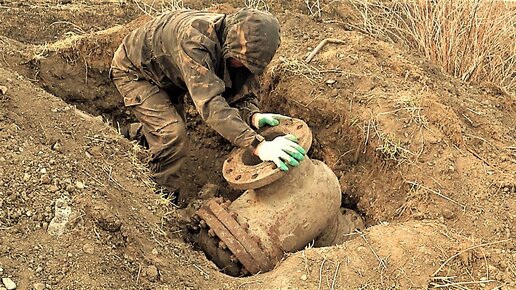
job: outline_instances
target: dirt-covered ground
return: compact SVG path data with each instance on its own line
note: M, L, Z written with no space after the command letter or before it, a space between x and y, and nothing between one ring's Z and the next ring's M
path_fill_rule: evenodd
M514 289L516 285L516 249L514 241L516 229L516 98L492 85L462 83L446 75L423 58L399 46L379 41L352 29L354 19L351 7L344 1L323 5L322 19L309 16L303 1L270 1L270 9L281 21L283 38L281 48L263 78L262 110L287 114L307 121L316 136L310 155L327 163L340 179L346 206L355 206L371 225L363 235L341 246L309 249L290 255L271 272L244 278L227 277L185 240L186 233L180 220L182 212L157 196L144 168L146 152L117 134L118 125L131 120L107 75L112 54L126 33L149 19L133 1L0 1L0 278L9 278L20 289L422 289L437 287L448 289ZM219 185L221 195L234 197L239 193L228 188L220 173L222 162L232 146L204 124L191 106L188 112L188 130L194 145L185 172L182 206L197 198L196 194L207 182ZM217 1L184 1L188 7L230 11L229 5L211 6ZM328 43L308 64L302 60L325 38L340 39L340 43ZM64 229L58 222L62 213L68 213ZM245 1L226 1L236 7ZM63 229L60 237L49 234Z

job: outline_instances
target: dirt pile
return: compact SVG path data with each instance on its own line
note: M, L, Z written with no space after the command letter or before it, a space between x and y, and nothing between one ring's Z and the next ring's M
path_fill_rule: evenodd
M10 278L21 290L43 285L57 289L240 289L402 289L452 285L514 287L516 268L514 242L516 205L514 200L516 167L515 144L516 99L493 87L476 87L453 80L422 59L394 45L370 39L342 24L349 15L342 8L332 23L318 22L312 18L292 11L302 11L297 1L272 6L281 20L283 35L282 47L264 79L263 110L285 113L305 120L312 128L316 141L310 154L328 164L339 177L348 203L356 205L372 225L363 236L337 247L304 250L290 256L271 272L241 279L228 277L220 273L213 264L184 241L178 210L169 206L155 194L142 163L146 154L116 133L116 121L131 119L120 106L120 98L106 77L111 55L122 36L133 24L65 39L43 47L29 44L48 41L29 31L25 36L9 34L7 25L0 31L11 38L0 37L0 85L7 89L0 97L0 278ZM218 184L224 196L238 193L228 189L221 177L222 160L232 147L206 127L191 107L188 126L194 146L191 160L185 171L190 200L205 183ZM118 3L87 1L70 5L101 16L118 7ZM322 40L329 37L340 39L343 43L326 45L308 65L301 60ZM124 16L98 25L103 28L130 21L132 16ZM53 16L66 21L73 13L61 10ZM1 13L15 23L13 15L2 8ZM99 116L94 117L77 110L74 106ZM81 21L92 22L90 18L77 16ZM67 104L41 88L71 103ZM16 8L17 14L23 14L24 8Z

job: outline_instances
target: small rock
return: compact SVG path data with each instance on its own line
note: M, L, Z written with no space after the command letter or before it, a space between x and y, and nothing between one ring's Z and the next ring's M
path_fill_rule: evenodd
M308 275L304 274L301 276L301 280L306 281L307 280L307 276Z
M4 271L4 270L1 266L0 268L0 275L2 275Z
M158 280L159 277L159 273L157 268L153 265L150 266L149 266L145 269L145 273L148 278L150 281L154 281Z
M48 189L49 192L53 193L58 191L59 189L59 187L55 185L51 185Z
M76 181L76 184L75 185L77 189L83 189L85 188L85 184L84 183L80 181Z
M69 193L73 193L75 189L75 187L70 184L66 186L65 190Z
M3 86L0 86L0 95L2 95L6 94L7 90L7 87Z
M86 243L83 247L83 251L86 253L91 255L94 254L94 246L92 244L88 243Z
M34 290L44 290L46 287L44 283L34 283L33 286Z
M31 176L30 175L29 173L25 173L23 179L23 181L27 182L28 181L29 181Z
M59 142L56 142L51 148L56 151L60 152L61 148L61 146Z
M49 184L51 183L51 179L47 174L43 174L40 178L40 183L43 184Z
M330 84L330 85L335 83L337 81L333 79L328 79L326 82L326 84Z
M2 278L2 282L7 290L12 290L16 289L16 284L9 278Z
M159 253L157 249L155 248L152 249L152 254L154 255L158 255Z
M70 213L71 215L71 209L68 205L67 199L61 198L55 202L54 217L50 222L48 226L47 233L53 236L59 236L63 234L67 224L68 224Z
M46 174L47 172L46 168L42 168L40 171L41 174Z
M454 218L455 214L451 210L444 208L446 209L443 209L442 213L443 217L447 219L451 219Z

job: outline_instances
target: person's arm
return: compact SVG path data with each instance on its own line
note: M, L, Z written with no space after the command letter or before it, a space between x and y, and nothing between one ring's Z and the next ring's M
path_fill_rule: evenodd
M257 76L253 75L250 75L242 86L237 94L231 99L236 100L230 103L230 105L238 109L242 118L248 125L252 125L252 116L256 113L260 112L258 99L257 97L257 93L259 86Z
M206 123L234 145L241 147L249 147L257 134L240 116L238 109L230 107L222 95L225 89L225 83L214 73L215 63L212 57L216 57L209 48L213 45L213 41L197 31L193 30L182 38L180 44L177 62L187 88L195 106L203 119Z

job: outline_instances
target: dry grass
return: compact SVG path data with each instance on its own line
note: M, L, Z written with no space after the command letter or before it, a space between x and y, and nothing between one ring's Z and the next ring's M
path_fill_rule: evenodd
M133 3L145 14L152 17L155 17L164 13L181 9L185 8L183 0L169 0L153 1L149 4L142 0L132 0Z
M430 61L439 66L448 73L464 81L489 82L497 85L510 92L516 91L516 25L516 5L513 1L497 0L474 0L466 1L444 0L395 0L391 1L373 0L350 0L360 18L360 23L356 26L361 30L378 38L400 43L423 53Z
M321 7L320 0L304 0L304 2L308 10L308 14L313 17L316 17L321 18L322 16L322 11Z
M278 59L281 61L270 69L272 75L279 73L285 73L297 76L303 76L312 83L314 83L318 80L322 79L322 74L320 70L313 66L301 60L281 57Z
M244 2L245 7L252 8L263 11L265 11L269 12L270 8L268 4L265 0L245 0L245 4Z

